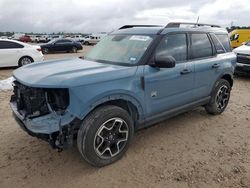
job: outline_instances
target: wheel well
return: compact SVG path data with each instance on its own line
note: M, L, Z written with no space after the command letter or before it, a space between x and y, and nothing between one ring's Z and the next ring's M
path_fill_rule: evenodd
M29 58L33 63L34 61L34 59L32 57L28 56L22 56L18 61L18 66L21 66L21 60L26 57Z
M32 59L30 60L34 61L32 57L28 56L22 56L19 60L19 61L24 58L26 57Z
M113 100L105 102L95 107L95 109L101 106L108 105L112 105L117 106L127 111L134 121L136 126L136 123L139 118L139 114L138 110L134 104L129 101L128 101L121 99L116 99L118 100Z
M231 87L233 86L233 80L231 76L232 75L227 74L226 75L222 75L224 76L220 77L228 81L229 82Z

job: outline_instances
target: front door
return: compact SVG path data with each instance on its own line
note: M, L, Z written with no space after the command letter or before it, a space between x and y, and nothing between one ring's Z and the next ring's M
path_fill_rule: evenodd
M0 41L0 67L15 66L19 65L18 64L19 57L21 52L20 52L23 47L23 46L17 43L10 41Z
M165 36L157 47L154 55L157 56L157 55L170 56L174 57L176 61L176 66L172 68L159 68L146 65L144 69L145 93L145 99L147 112L146 116L149 117L165 111L167 111L184 105L190 103L194 101L193 93L194 85L194 66L192 62L188 62L187 58L188 45L187 34L183 33L177 34L169 34Z

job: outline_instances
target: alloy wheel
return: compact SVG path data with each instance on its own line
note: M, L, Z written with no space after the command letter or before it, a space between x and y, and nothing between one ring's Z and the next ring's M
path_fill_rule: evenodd
M22 66L25 65L32 63L31 59L27 57L23 57L25 58L22 58L21 63Z
M117 155L123 150L126 145L128 139L129 129L127 124L123 119L119 118L111 118L102 124L98 130L95 135L94 142L94 149L97 155L101 158L105 159L109 159Z
M227 104L229 100L229 89L226 85L222 85L219 89L216 96L215 101L218 109L222 110Z

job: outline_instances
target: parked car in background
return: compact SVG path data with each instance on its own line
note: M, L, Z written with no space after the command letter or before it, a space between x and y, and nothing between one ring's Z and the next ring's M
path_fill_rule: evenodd
M31 41L32 42L37 43L39 39L40 35L32 35L31 37L30 35Z
M86 161L95 166L102 166L110 164L121 158L127 150L135 131L199 106L203 106L208 113L215 115L221 114L226 108L229 102L231 89L233 85L233 74L236 61L236 56L231 50L228 34L226 30L215 25L188 23L189 27L180 27L183 23L170 23L165 26L148 26L128 25L123 27L102 39L95 47L82 58L56 60L43 63L25 66L14 71L14 91L10 103L14 116L21 127L31 135L46 140L55 148L60 150L73 146L73 138L77 136L77 146L82 156Z
M94 45L98 43L101 39L103 36L89 35L91 36L87 36L83 38L82 43L82 44L87 45Z
M239 47L234 49L233 51L237 54L237 62L235 72L237 74L250 74L250 41L249 41L245 43L243 43L243 45Z
M84 37L81 35L74 35L69 38L77 42L83 42L84 41Z
M31 45L21 42L13 40L1 39L0 40L0 67L21 66L37 61L43 61L44 58L42 52L41 54L41 49L39 46L35 46Z
M47 39L48 41L48 42L54 39L62 39L64 37L61 35L49 35Z
M74 40L66 39L55 39L45 44L41 45L41 47L43 54L46 54L52 52L70 52L77 53L77 51L82 49L82 47L81 43L73 41Z
M242 43L243 43L250 40L250 29L237 29L235 30L234 30L229 34L231 42L232 48L236 48L242 45Z
M21 36L19 39L19 41L24 42L32 42L31 37L26 35L25 36Z
M44 35L41 35L38 39L37 43L46 43L50 41L48 36Z
M26 35L23 33L16 33L14 34L13 34L11 39L15 40L19 40L20 38L21 37Z
M9 37L7 36L0 36L0 39L9 39Z

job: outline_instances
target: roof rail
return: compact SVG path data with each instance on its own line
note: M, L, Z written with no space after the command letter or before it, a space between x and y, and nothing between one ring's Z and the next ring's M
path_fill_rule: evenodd
M124 29L136 27L164 27L161 25L125 25L121 27L120 26L119 30Z
M167 28L180 27L180 25L193 25L194 27L207 26L220 28L220 26L218 25L209 24L195 23L181 22L171 22L169 23L164 27Z

